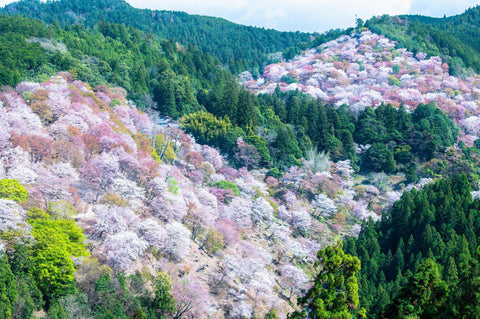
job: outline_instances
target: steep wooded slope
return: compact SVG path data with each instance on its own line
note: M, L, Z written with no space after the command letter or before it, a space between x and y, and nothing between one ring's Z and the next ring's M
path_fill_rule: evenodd
M164 39L174 39L184 45L193 45L217 58L225 65L229 66L234 73L242 71L246 68L261 67L266 58L267 54L285 50L291 47L310 42L310 34L297 32L282 32L246 26L235 24L224 19L187 14L183 12L163 11L134 8L124 1L118 0L100 0L90 1L68 0L45 2L37 0L26 0L7 5L0 12L10 14L17 14L42 20L48 24L56 23L63 28L79 24L88 27L94 27L101 21L120 24L133 27L146 32L150 32Z
M348 160L333 164L325 157L320 168L306 162L305 168L291 167L285 176L267 176L265 171L230 168L216 149L196 143L174 123L156 125L148 115L137 110L126 98L125 90L101 85L92 90L87 83L74 80L67 72L41 83L21 82L14 90L6 88L0 95L0 179L1 242L20 292L15 300L14 313L43 308L53 314L61 309L72 316L122 318L133 316L138 309L153 318L158 312L159 285L167 285L166 272L173 279L172 293L178 307L160 310L171 316L187 305L185 317L241 317L262 316L273 308L283 315L293 310L289 303L307 288L316 252L339 236L357 233L361 220L370 217L377 219L381 208L391 204L400 194L387 187L384 175L372 175L368 186L358 185ZM68 261L68 276L54 275L49 282L41 269L58 269L43 259ZM71 235L57 251L45 240L46 232L63 232L63 227L70 229ZM73 226L73 221L84 230L89 256L70 260L71 256L88 255L76 246L83 238ZM18 185L17 181L29 191L12 198L3 185Z

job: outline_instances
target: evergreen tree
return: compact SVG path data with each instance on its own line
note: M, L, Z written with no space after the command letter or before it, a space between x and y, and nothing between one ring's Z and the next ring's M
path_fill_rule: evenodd
M358 287L356 274L360 269L360 262L358 258L344 253L342 243L338 242L335 246L330 246L318 252L317 256L319 260L314 264L319 270L314 282L314 285L308 292L306 296L300 299L303 310L295 312L288 317L294 319L301 318L311 318L316 319L325 318L344 318L365 317L365 309L357 309L359 302Z
M431 259L426 259L421 265L415 274L409 280L407 285L400 290L400 292L385 309L382 313L381 318L433 318L437 317L446 310L447 304L448 288L446 282L442 280L439 268L436 262Z
M12 272L6 256L4 252L0 250L0 318L4 318L7 319L11 318L14 308L15 302L17 298L17 288L15 282L15 277Z

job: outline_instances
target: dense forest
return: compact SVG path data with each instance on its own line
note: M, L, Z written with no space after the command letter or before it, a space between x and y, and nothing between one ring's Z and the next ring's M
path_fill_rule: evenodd
M411 79L421 73L406 64L396 67L391 61L403 53L425 67L463 76L480 70L480 53L475 35L466 29L477 26L478 6L463 15L441 19L412 16L374 18L347 30L333 30L324 34L289 33L240 26L221 19L188 15L184 13L134 9L123 1L41 1L28 0L3 7L0 22L0 210L0 318L30 318L36 314L48 318L199 318L222 314L232 318L277 318L277 303L283 304L282 316L292 318L474 318L478 312L478 276L480 271L478 186L480 139L467 132L465 121L478 107L446 114L432 101L413 105L382 103L360 108L303 93L298 88L286 90L277 85L268 93L256 94L238 83L237 73L248 69L254 82L268 63L281 61L280 50L286 59L312 46L320 52L327 41L340 37L340 44L361 38L355 34L367 28L398 41L397 46L413 52L385 54L370 64L355 63L356 76L367 68L391 69L391 75L377 80L396 90L407 89L398 72ZM340 79L353 64L337 55L323 61L330 69L329 77ZM286 72L278 80L296 85L303 74ZM419 52L441 56L449 65L414 57ZM439 86L438 93L460 100L462 91ZM384 53L372 36L373 50ZM151 262L151 270L138 265Z
M422 189L404 193L402 197L379 223L366 222L363 226L358 239L348 238L345 243L345 250L360 259L362 268L358 276L360 301L360 305L366 308L370 318L403 318L407 316L413 316L421 318L474 318L478 313L478 301L477 286L480 257L478 249L479 228L478 219L480 201L472 199L471 188L466 175L462 174L448 179L443 179Z
M413 52L424 52L431 56L439 56L450 65L450 73L457 75L469 75L470 73L465 73L465 68L469 68L478 73L480 70L480 48L478 44L480 26L479 13L480 7L476 6L467 10L463 14L446 18L434 18L412 15L408 15L393 17L385 15L380 17L375 17L365 22L365 26L374 32L384 35L394 40L398 41L398 46L405 48Z
M310 34L297 32L280 32L275 30L238 25L223 19L196 15L190 15L183 12L163 11L133 8L127 2L119 0L97 0L88 2L75 0L42 2L38 0L30 0L10 4L1 9L0 13L29 17L41 20L48 24L56 24L63 28L78 24L90 29L97 25L99 21L121 24L146 32L167 40L173 39L186 46L194 46L204 52L209 53L216 58L233 73L237 73L249 68L259 70L267 60L269 54L277 52L284 52L290 57L309 46L311 41Z

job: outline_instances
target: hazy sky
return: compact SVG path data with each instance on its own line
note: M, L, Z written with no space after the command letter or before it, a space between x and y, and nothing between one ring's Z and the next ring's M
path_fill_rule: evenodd
M127 0L133 7L166 10L177 10L189 13L216 16L225 18L231 21L243 24L292 31L324 31L334 28L344 28L354 26L356 16L365 20L375 15L388 14L418 14L441 17L445 14L449 16L461 13L468 8L480 4L480 0L476 1L470 0L194 0ZM13 1L11 0L0 0L0 7Z

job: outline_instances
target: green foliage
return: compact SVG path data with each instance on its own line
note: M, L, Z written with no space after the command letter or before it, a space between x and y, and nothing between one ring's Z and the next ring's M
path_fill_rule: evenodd
M445 150L456 142L459 131L454 122L433 104L419 104L413 113L407 113L403 105L396 109L391 104L382 104L374 110L369 107L359 114L358 119L355 123L354 141L359 144L373 144L362 156L361 169L368 171L382 171L393 174L397 167L410 175L410 180L416 180L412 170L416 158L427 161L445 152Z
M15 311L12 317L19 318L31 318L32 314L35 309L40 309L44 304L42 293L38 288L37 283L31 273L33 266L33 261L31 257L31 249L23 244L17 244L13 246L13 254L9 260L12 272L16 278L17 299L14 307Z
M465 295L478 288L465 289L467 282L474 285L477 268L476 253L480 229L475 221L480 217L480 201L472 199L470 184L466 175L462 174L446 179L442 179L419 190L404 193L401 199L394 204L385 218L376 223L370 222L365 223L357 239L350 238L345 241L345 251L358 257L363 264L359 276L360 305L366 308L370 318L374 317L384 311L387 318L402 318L410 315L422 318L444 317L470 317L454 315L452 311L462 311L458 305L462 300L476 297ZM456 269L462 270L459 276L455 275ZM465 285L458 289L458 285Z
M30 42L25 41L30 37L37 36L42 36L46 34L46 27L40 22L19 17L14 17L0 16L0 83L13 86L23 79L24 74L30 70L36 70L47 62L44 50L38 43Z
M370 170L378 172L382 171L386 173L394 173L396 168L394 158L392 152L388 149L386 145L382 143L374 143L368 150L365 155L363 160L364 162L363 167Z
M229 129L231 128L231 124L229 118L218 118L212 114L204 111L198 111L200 112L193 113L186 116L181 120L182 127L186 132L195 136L198 143L219 146L219 147L225 143Z
M72 217L73 216L77 214L75 207L74 207L68 202L64 200L60 200L55 202L50 202L47 207L47 213L54 219L71 219Z
M178 181L176 181L173 177L169 176L167 180L168 187L168 191L176 195L180 194L179 193L179 190Z
M6 256L4 252L0 250L0 318L4 318L7 319L11 318L14 308L15 302L17 298L17 288L15 284L15 277L12 272Z
M400 66L397 64L395 64L394 66L393 64L392 71L394 74L398 74L400 70Z
M43 219L48 219L49 217L49 215L43 210L37 207L32 207L27 213L28 220Z
M266 314L264 319L279 319L279 317L278 317L276 309L274 309L272 310Z
M176 302L171 293L172 287L172 281L169 275L163 272L159 272L155 278L154 287L154 291L155 295L154 300L154 308L157 313L157 318L163 319L168 317L166 316L176 311Z
M331 246L319 251L317 255L319 261L315 264L319 271L315 279L313 287L309 290L306 296L300 299L300 302L304 308L301 312L295 312L288 318L304 318L308 312L308 318L353 318L357 316L364 317L364 309L357 310L359 302L358 287L356 274L360 269L360 260L356 257L344 253L342 243L338 242L335 246Z
M288 84L295 83L296 83L299 81L289 76L285 75L284 75L282 76L280 81Z
M112 99L111 103L110 104L111 107L118 106L116 105L120 105L122 104L120 100L116 99Z
M48 310L48 319L66 319L68 318L66 314L65 310L59 302L56 301L52 304L51 304Z
M74 291L74 266L72 256L78 257L87 255L83 233L81 229L76 226L73 220L32 219L28 221L32 227L32 234L35 239L36 243L31 249L31 256L33 263L31 270L37 282L40 289L49 300L51 300Z
M279 170L277 167L275 167L273 168L267 172L266 176L271 176L277 178L277 179L282 177L283 175Z
M204 247L206 251L210 254L215 254L221 250L225 245L223 238L223 235L214 229L211 229L207 234L205 238L203 247Z
M228 65L232 72L237 73L249 68L260 67L270 52L289 51L290 55L297 54L311 43L310 34L298 32L280 32L275 30L245 26L240 25L218 18L195 15L189 15L183 12L142 10L134 8L122 1L111 1L97 0L86 3L73 0L43 3L38 1L29 1L8 5L0 12L9 14L14 13L42 20L50 25L56 23L56 27L66 28L81 24L87 29L95 27L100 20L99 29L106 37L135 44L139 36L135 34L130 34L130 30L134 28L147 32L164 39L174 39L185 45L197 47L204 52L208 52L220 60L222 64ZM164 48L167 53L173 52L175 46ZM72 16L63 14L66 12L76 12ZM199 62L195 59L191 59L194 64Z
M231 189L237 197L238 195L239 197L239 190L237 185L233 182L226 180L221 180L216 182L211 186L216 187L222 189Z
M15 179L4 179L0 180L0 198L4 198L6 199L13 200L20 203L26 201L28 197L28 193L26 189Z
M252 133L253 134L249 134L246 138L246 142L254 146L258 153L261 157L264 163L266 163L270 162L271 158L269 151L267 147L265 139L262 138L257 135Z
M412 115L412 118L414 125L411 135L412 145L413 151L423 158L430 159L440 152L443 152L448 146L452 146L456 141L459 130L451 119L448 119L442 111L431 104L419 104Z
M137 309L134 314L131 318L132 319L148 319L148 316L143 312L141 308L137 308Z
M480 246L472 257L468 262L463 263L460 272L459 278L448 276L453 279L453 283L451 286L450 300L449 305L451 308L450 317L461 318L473 318L477 316L480 311L480 284L479 280L480 276ZM452 269L450 266L448 270Z
M169 162L173 161L176 157L175 156L175 152L174 145L175 147L175 142L170 139L170 136L160 135L162 134L157 134L155 138L155 152L160 160L165 162Z
M127 296L124 295L124 291L120 288L121 284L119 279L123 276L119 273L116 277L112 278L108 272L104 271L95 283L95 294L94 298L97 300L92 300L97 306L94 313L95 313L96 318L122 318L127 319L124 309L124 304Z
M306 154L306 160L304 164L304 166L314 174L320 172L328 171L330 168L332 163L329 158L329 154L322 151L323 152L318 152L317 149L309 149Z
M389 85L401 87L402 85L401 81L393 75L390 75L388 78L388 83Z
M438 265L434 260L427 258L419 267L416 273L409 280L406 286L402 287L399 293L385 309L381 316L385 318L433 318L446 310L447 303L448 289L446 282L442 280L440 271Z

